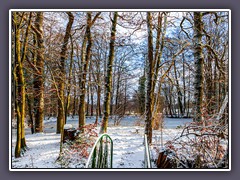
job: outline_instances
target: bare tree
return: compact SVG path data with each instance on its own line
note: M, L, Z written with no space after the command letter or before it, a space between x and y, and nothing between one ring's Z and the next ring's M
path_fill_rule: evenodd
M34 87L34 104L35 128L35 132L43 132L43 128L44 110L44 81L43 77L44 67L44 41L43 22L43 12L39 12L35 13L37 14L35 22L35 28L33 28L33 29L36 34L37 47L36 58L36 71L34 74L34 83L33 81Z
M63 129L63 125L65 121L65 106L64 95L65 77L66 74L65 69L65 62L67 51L67 47L69 39L71 35L71 30L74 19L74 17L72 13L71 12L67 12L69 20L67 25L61 50L60 65L60 73L58 79L58 91L59 95L58 104L58 108L57 127L57 133L62 133Z
M92 20L92 12L87 12L87 24L85 33L82 45L81 59L81 63L82 69L80 70L81 74L80 79L80 93L79 112L79 126L80 128L85 125L85 104L86 86L86 81L87 73L89 69L89 63L91 56L92 44L92 40L91 27L95 22L101 13L102 12L98 12Z
M152 121L153 99L154 94L153 85L154 70L153 53L153 45L152 22L152 14L151 12L147 12L147 18L148 36L148 52L147 71L147 86L146 105L146 111L145 134L147 134L148 141L151 145L152 139Z
M113 17L111 33L110 43L109 48L110 46L109 55L107 66L107 72L105 84L105 91L104 110L104 114L101 126L100 133L105 133L107 132L108 122L110 111L110 105L112 86L112 67L114 59L114 50L116 34L116 28L117 22L118 12L114 12L114 17Z
M25 91L26 86L23 69L23 62L25 58L26 52L26 47L24 50L22 56L21 55L21 45L20 41L21 29L21 25L22 27L24 13L20 14L22 15L22 17L16 13L18 12L13 12L14 37L15 48L14 51L15 61L15 65L13 74L15 82L15 107L17 118L17 140L15 150L15 157L17 158L21 156L21 152L25 150L26 146L25 133L25 109L26 89ZM27 46L28 33L30 28L31 20L31 14L29 15L28 26L26 32L25 41L24 45Z

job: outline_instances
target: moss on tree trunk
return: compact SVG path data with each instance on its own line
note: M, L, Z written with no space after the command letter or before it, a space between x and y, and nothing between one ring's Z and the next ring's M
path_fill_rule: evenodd
M17 117L17 140L15 150L15 156L16 158L21 156L21 151L25 149L26 145L25 136L24 126L25 114L25 99L26 95L25 90L25 82L23 69L21 57L21 52L20 37L21 31L20 27L21 23L16 12L13 13L15 32L15 68L13 73L15 81L15 106Z

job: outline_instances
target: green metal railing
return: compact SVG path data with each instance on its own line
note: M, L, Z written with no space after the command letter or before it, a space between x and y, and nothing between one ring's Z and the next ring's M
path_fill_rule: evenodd
M144 167L147 168L152 168L150 158L150 154L149 145L148 141L147 136L148 135L144 134L144 144L145 148L144 155Z
M102 134L96 141L93 147L87 162L86 167L87 168L112 168L113 156L113 142L109 135L107 134Z

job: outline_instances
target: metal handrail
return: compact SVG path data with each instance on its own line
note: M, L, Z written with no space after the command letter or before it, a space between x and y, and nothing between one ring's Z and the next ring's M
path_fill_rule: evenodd
M113 142L109 135L107 134L102 134L96 141L92 149L87 162L86 167L87 168L112 168L113 156Z
M149 145L148 141L147 136L148 135L144 134L144 144L145 148L144 159L144 167L147 168L152 168L150 158L150 154Z

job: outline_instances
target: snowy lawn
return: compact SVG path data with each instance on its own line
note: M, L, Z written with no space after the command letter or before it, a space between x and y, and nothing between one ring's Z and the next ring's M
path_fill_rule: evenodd
M61 165L55 162L59 155L59 149L60 135L55 134L55 127L56 119L51 118L49 121L45 121L45 133L34 134L30 134L30 130L26 128L26 139L27 145L29 149L25 153L23 157L15 159L14 156L14 150L15 146L16 138L15 134L16 130L13 130L12 137L12 168L61 168ZM135 124L137 119L133 117L128 117L121 122L120 126L112 126L113 123L110 121L110 126L108 129L108 133L113 141L113 168L143 168L144 156L144 144L143 146L144 128L141 126L136 126ZM191 122L191 119L169 119L167 118L164 123L163 136L163 143L167 142L167 141L172 139L181 132L181 129L176 129L177 126L182 125L187 122ZM161 146L161 134L160 130L156 131L153 131L153 146ZM77 118L72 119L68 118L68 123L76 127L78 121ZM94 122L94 118L91 118L86 120L88 124ZM152 155L154 156L154 150Z
M12 158L12 168L57 168L59 167L55 162L59 154L59 145L60 135L55 133L38 133L40 134L35 134L31 135L31 134L26 135L26 140L28 148L29 148L25 154L24 152L24 156L20 158ZM14 152L15 142L12 148L12 155L14 155Z

